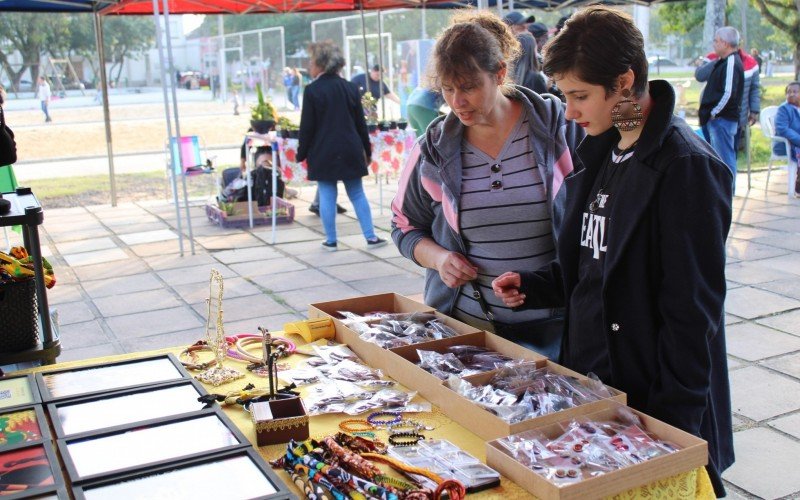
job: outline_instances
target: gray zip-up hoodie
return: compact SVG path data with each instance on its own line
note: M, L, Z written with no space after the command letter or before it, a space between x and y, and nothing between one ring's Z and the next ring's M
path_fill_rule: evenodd
M397 193L392 203L392 237L401 254L418 264L414 257L414 249L422 238L430 238L445 249L466 254L466 246L460 232L459 219L462 175L461 148L464 126L453 112L434 120L412 149L400 179ZM585 134L573 121L565 121L563 103L557 98L548 94L540 95L516 85L510 98L520 101L527 109L529 116L530 138L537 165L544 174L554 238L558 238L567 193L563 181L574 169L579 160L572 153ZM426 304L446 314L451 314L460 289L446 286L435 269L426 269L424 300Z

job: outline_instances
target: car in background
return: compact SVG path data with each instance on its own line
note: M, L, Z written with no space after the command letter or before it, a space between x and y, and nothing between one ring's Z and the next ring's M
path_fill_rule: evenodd
M656 67L661 68L669 66L679 66L679 64L668 58L660 56L651 56L647 58L647 60L650 67Z
M201 73L197 71L184 71L180 73L179 86L188 89L186 90L198 89L204 86L210 86L210 79L209 75Z

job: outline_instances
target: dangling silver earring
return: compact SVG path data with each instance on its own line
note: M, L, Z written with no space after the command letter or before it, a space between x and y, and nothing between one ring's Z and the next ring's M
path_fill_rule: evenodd
M630 89L623 89L620 93L623 98L614 105L611 111L611 116L612 124L621 131L632 131L641 125L643 120L643 115L641 106L631 98L632 95ZM632 110L626 117L623 113L622 106L630 103Z

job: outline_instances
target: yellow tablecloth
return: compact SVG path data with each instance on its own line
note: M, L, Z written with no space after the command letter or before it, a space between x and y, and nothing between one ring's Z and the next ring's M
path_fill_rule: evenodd
M705 469L701 467L693 471L664 479L643 487L633 489L611 497L616 500L650 498L689 499L711 499L715 498L710 480ZM443 425L426 434L430 437L447 439L474 456L485 462L485 441L459 424L449 419L443 414L437 414L436 420ZM250 414L237 405L223 408L226 414L251 442L266 460L273 460L281 456L285 449L285 445L277 445L257 447L254 425L250 419ZM180 347L112 356L107 356L78 361L60 363L23 371L18 373L29 373L81 366L101 364L167 353L177 354L184 348ZM507 500L516 499L530 499L531 495L516 484L502 477L500 486L468 496L477 499L502 498ZM253 375L246 371L244 363L226 360L225 366L246 372L246 377L219 387L215 387L203 384L209 392L219 394L236 390L252 382L257 388L267 387L266 379ZM310 418L310 437L322 437L333 434L339 431L338 425L343 419L351 417L340 414L326 414ZM284 471L277 471L278 475L294 492L303 497ZM414 402L425 401L417 396Z

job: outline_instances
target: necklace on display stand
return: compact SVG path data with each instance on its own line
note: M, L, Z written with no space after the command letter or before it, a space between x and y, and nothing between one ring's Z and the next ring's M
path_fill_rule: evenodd
M210 384L215 387L244 377L242 373L236 370L224 367L223 363L228 346L225 336L223 321L223 310L222 305L224 285L222 274L212 268L209 283L209 296L206 300L207 304L206 339L208 345L212 351L216 362L214 366L198 374L196 378L202 382ZM212 317L216 319L212 329Z

